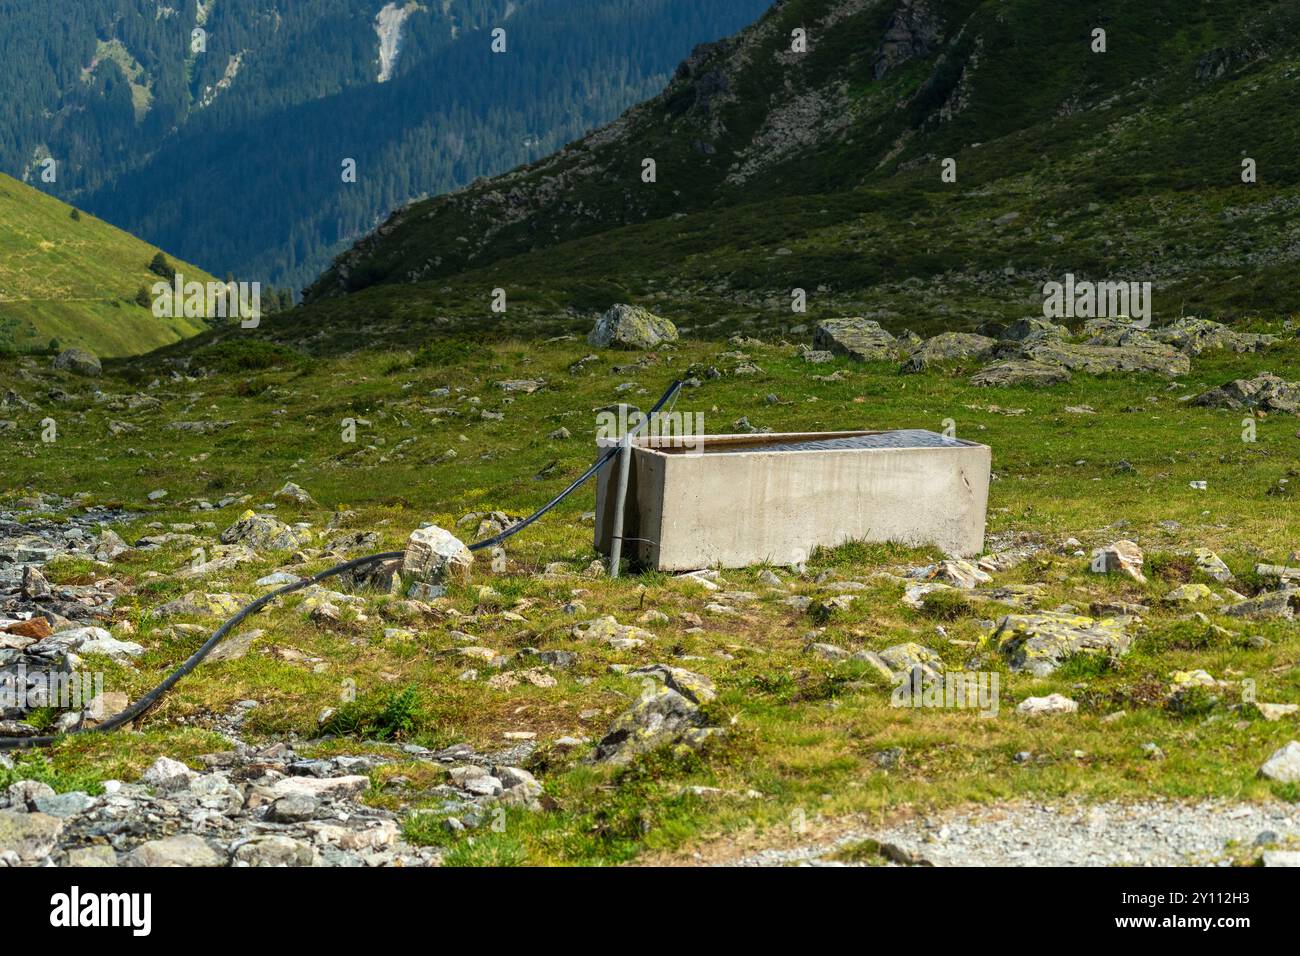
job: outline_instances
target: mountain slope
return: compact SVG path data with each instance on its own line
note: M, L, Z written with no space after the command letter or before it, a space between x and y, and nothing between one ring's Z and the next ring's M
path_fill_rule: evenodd
M689 321L791 322L791 290L807 289L810 317L852 309L915 328L956 327L1041 310L1041 284L1066 272L1155 282L1158 317L1204 308L1227 316L1286 307L1300 287L1294 210L1300 203L1300 128L1286 120L1296 77L1300 5L1173 2L1072 4L1053 0L881 0L785 0L736 38L696 50L660 95L543 161L401 211L342 257L307 292L306 323L331 321L330 299L344 295L348 312L382 320L486 314L487 291L497 284L514 290L518 316L598 308L620 297L659 303L667 315ZM1259 183L1241 182L1243 155L1258 163ZM809 52L791 52L792 30L808 30ZM643 159L656 159L658 182L642 182ZM956 160L957 182L941 181L942 159ZM1097 28L1106 29L1106 53L1090 49Z
M138 292L161 279L148 268L158 249L90 215L77 213L65 204L0 173L0 348L41 348L56 340L62 346L83 346L105 357L136 355L196 334L207 326L201 319L159 318L134 300ZM171 264L188 279L208 282L212 278L195 267L175 261Z
M161 7L149 0L0 0L0 138L0 170L34 178L35 164L48 155L60 160L59 181L49 191L224 275L297 286L315 278L333 256L378 224L391 209L416 197L439 193L549 153L662 87L673 65L696 42L730 33L760 14L769 0L447 0L432 4L381 0L218 0ZM507 52L492 54L490 31L499 26L507 30ZM340 164L349 157L358 164L355 183L343 183ZM204 29L204 51L192 51L191 29Z

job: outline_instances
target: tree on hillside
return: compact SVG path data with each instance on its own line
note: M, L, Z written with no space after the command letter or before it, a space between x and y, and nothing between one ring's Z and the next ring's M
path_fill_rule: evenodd
M169 262L161 251L156 253L149 265L149 270L154 273L166 279L171 280L175 278L176 272L173 266Z

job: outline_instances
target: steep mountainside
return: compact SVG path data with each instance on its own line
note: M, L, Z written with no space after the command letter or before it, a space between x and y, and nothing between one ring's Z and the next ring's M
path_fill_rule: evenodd
M660 95L552 156L456 193L408 206L345 255L308 291L307 325L325 327L343 312L373 322L487 316L491 288L508 289L516 319L600 308L619 300L641 300L688 324L738 321L786 327L806 318L791 314L792 289L808 291L808 317L854 310L896 326L960 328L988 318L1039 312L1044 281L1065 274L1153 282L1156 320L1202 310L1220 317L1294 307L1300 252L1300 127L1289 120L1300 49L1300 4L1108 0L1083 6L1058 0L785 0L736 38L697 48ZM1258 182L1243 183L1243 160L1253 160ZM807 52L795 52L796 30L806 31ZM945 158L955 161L955 183L944 180ZM658 167L654 183L642 176L648 158Z
M478 0L397 3L390 0L217 0L164 4L151 0L0 0L0 168L219 272L295 286L313 279L334 255L374 226L395 206L547 154L662 87L674 63L696 42L728 34L759 16L768 0ZM40 164L49 156L59 161L57 183L43 182ZM506 52L491 53L492 29L505 29ZM356 160L356 182L342 183L341 163Z
M0 173L0 350L48 347L54 340L62 347L81 346L105 357L136 355L196 334L207 327L203 319L161 318L135 300L140 291L161 280L148 268L160 250L86 213L75 212L68 206ZM213 278L195 267L169 260L170 265L189 279L206 282Z

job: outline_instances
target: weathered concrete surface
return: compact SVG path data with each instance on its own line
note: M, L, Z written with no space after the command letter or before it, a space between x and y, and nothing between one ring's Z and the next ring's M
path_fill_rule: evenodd
M965 442L952 447L787 451L743 451L725 454L686 455L667 440L640 439L635 447L624 528L626 554L660 570L675 571L711 567L742 567L756 564L793 565L806 560L817 546L834 546L856 540L936 546L955 556L979 554L983 544L992 451L986 446ZM608 553L612 524L612 502L618 470L616 464L601 472L597 491L596 548ZM756 444L861 435L864 431L807 435L708 435L707 443Z

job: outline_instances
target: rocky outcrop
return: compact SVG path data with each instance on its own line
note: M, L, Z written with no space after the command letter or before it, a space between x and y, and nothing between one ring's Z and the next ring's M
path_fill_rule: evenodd
M919 372L935 364L964 359L982 360L992 354L997 345L997 341L986 336L970 333L950 332L941 334L926 340L912 351L907 361L903 363L900 370L906 373Z
M1132 640L1126 629L1128 618L1106 618L1099 620L1079 615L1055 613L1029 615L1006 615L998 623L992 637L993 643L1007 659L1014 671L1026 671L1040 677L1050 674L1067 660L1079 654L1102 655L1109 657L1119 657L1128 651Z
M614 306L599 319L588 337L589 345L605 348L652 349L663 343L676 341L678 337L677 329L670 321L638 306L621 304Z
M1238 379L1206 392L1192 399L1192 404L1203 407L1241 411L1252 410L1286 414L1300 414L1300 382L1288 382L1273 374L1265 372L1252 379Z
M872 68L875 79L879 80L894 68L914 58L928 56L936 50L942 38L942 24L938 16L932 10L928 0L901 0L894 10L882 41L872 60Z
M880 326L878 321L855 317L825 320L817 324L814 332L813 345L814 350L827 351L859 361L889 360L893 358L897 348L897 343L894 337Z
M102 369L99 359L92 353L86 350L74 347L66 349L59 353L53 361L53 368L84 377L97 377L101 375Z
M1026 385L1042 387L1068 382L1071 378L1070 371L1060 366L1036 361L1011 359L997 362L989 365L972 375L970 381L972 385L988 387L1004 387Z

